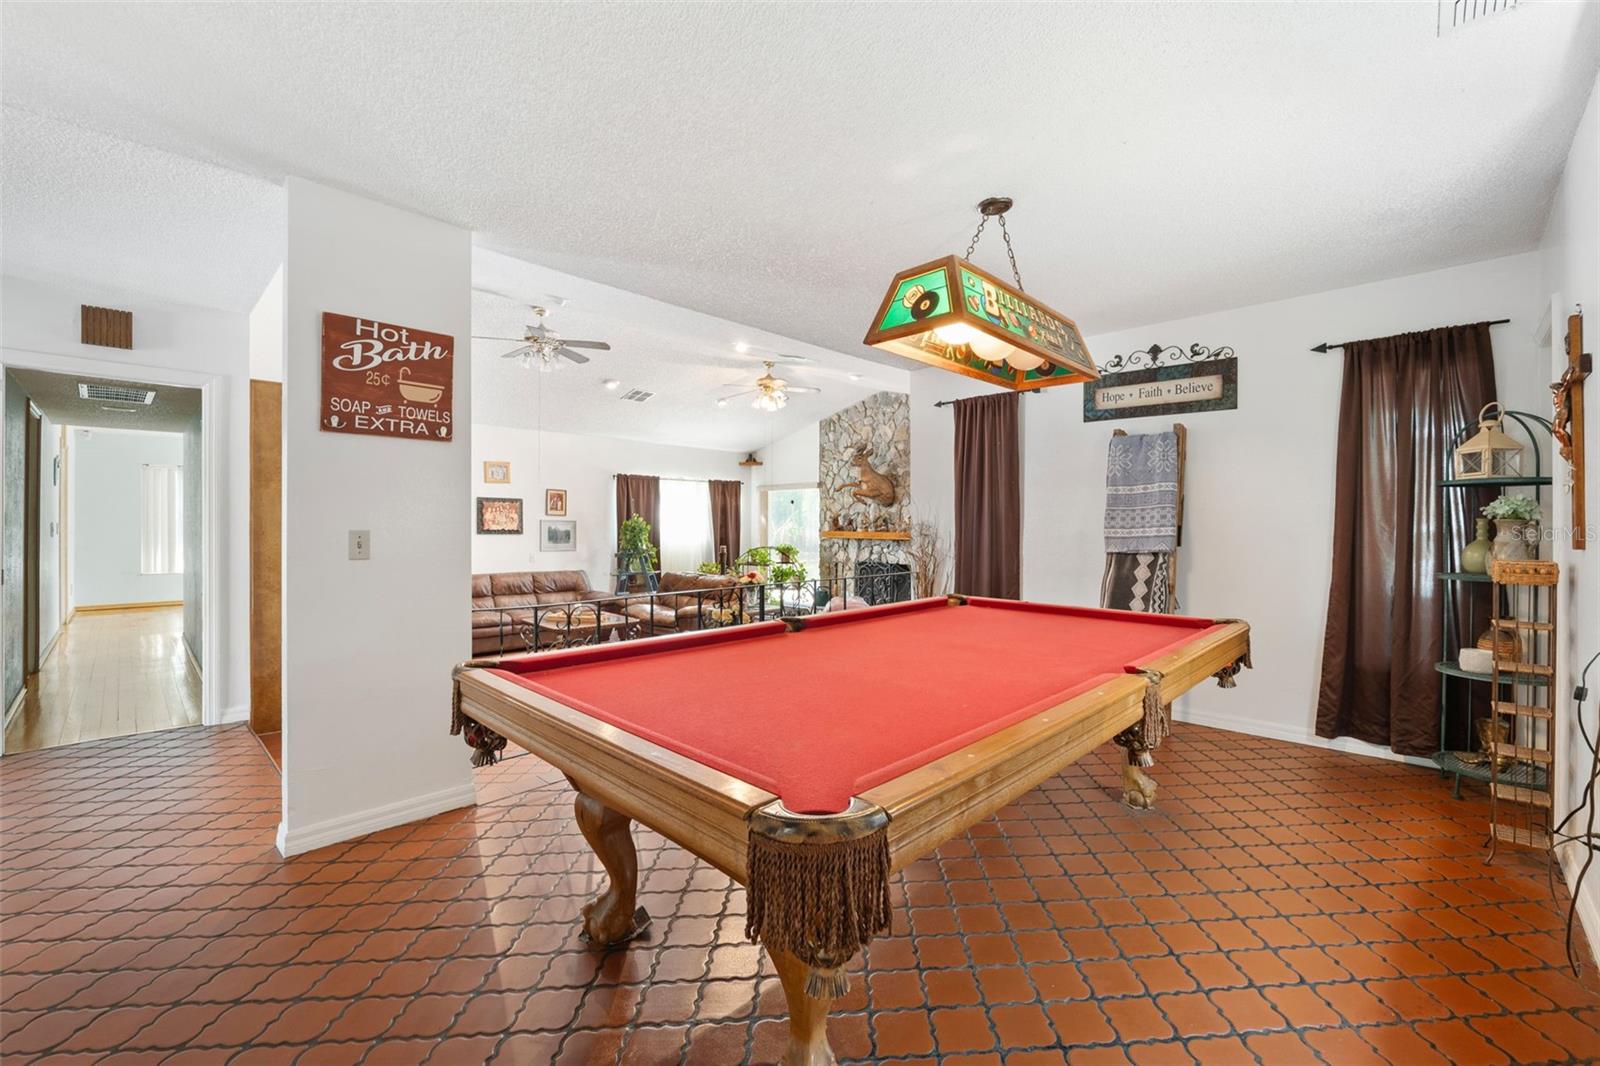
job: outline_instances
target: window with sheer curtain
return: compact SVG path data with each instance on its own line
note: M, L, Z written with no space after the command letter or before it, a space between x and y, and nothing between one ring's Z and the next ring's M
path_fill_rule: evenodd
M141 468L141 575L179 574L183 573L183 467L174 465L144 464Z
M709 487L706 481L671 480L664 478L660 480L660 564L663 571L694 572L702 562L714 561L713 531Z

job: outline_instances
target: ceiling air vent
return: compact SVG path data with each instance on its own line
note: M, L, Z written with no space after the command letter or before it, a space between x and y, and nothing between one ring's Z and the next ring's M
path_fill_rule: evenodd
M643 403L653 398L654 394L653 392L636 389L632 389L618 397L622 400L639 403Z
M152 405L156 394L154 390L141 387L124 385L78 382L78 394L81 399L147 405Z
M1437 36L1442 36L1468 27L1484 20L1491 16L1503 13L1518 6L1519 0L1437 0Z

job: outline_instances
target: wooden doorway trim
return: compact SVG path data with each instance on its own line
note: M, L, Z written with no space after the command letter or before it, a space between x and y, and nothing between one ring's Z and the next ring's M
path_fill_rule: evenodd
M250 380L250 603L251 675L250 728L257 734L277 732L282 728L281 679L282 479L282 385L278 381Z
M23 526L24 557L23 574L23 670L24 682L38 671L40 659L40 544L39 527L41 486L39 469L42 439L42 415L29 400L25 408Z

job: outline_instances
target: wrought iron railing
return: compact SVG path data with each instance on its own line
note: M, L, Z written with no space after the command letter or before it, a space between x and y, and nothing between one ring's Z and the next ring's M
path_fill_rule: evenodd
M605 595L574 602L510 604L471 609L474 656L516 654L645 638L894 602L911 598L911 582L887 581L878 574L782 583L754 582L704 588ZM492 646L482 647L485 629L493 629Z

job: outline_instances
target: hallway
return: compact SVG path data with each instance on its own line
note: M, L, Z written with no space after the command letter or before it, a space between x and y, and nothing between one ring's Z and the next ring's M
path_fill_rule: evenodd
M10 754L68 744L200 724L200 676L185 650L182 637L183 613L181 605L155 608L77 613L61 634L56 646L29 684L21 710L5 732L5 753Z

